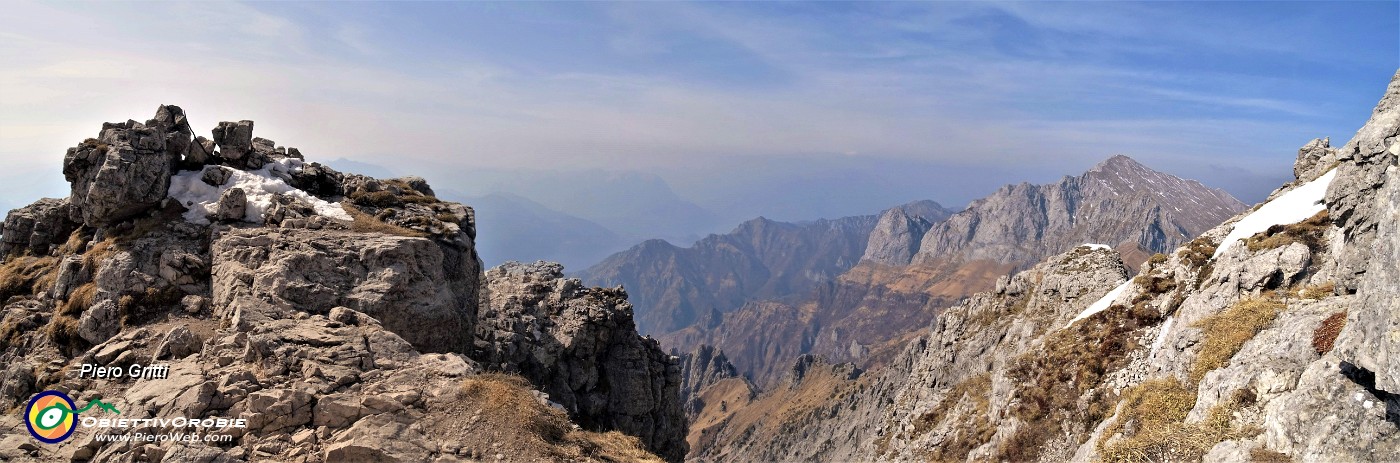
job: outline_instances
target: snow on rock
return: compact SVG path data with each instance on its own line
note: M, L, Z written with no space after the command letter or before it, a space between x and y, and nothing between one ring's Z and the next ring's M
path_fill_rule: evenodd
M290 178L289 173L299 170L302 164L301 160L286 158L269 163L260 169L249 171L226 168L230 173L228 180L219 186L213 186L202 181L203 171L182 171L172 176L168 196L178 201L189 210L183 215L186 221L201 224L209 224L208 216L216 212L220 196L229 188L242 188L247 196L247 206L243 221L262 224L265 211L270 207L274 194L288 195L302 200L312 205L319 215L342 220L352 220L339 203L333 203L322 200L288 184L285 179ZM206 166L205 169L219 169L219 166Z
M1112 248L1106 244L1090 243L1086 243L1081 245L1081 247L1087 247L1093 250L1112 250Z
M1164 340L1167 334L1171 329L1174 318L1173 316L1169 316L1166 320L1160 327L1159 331L1154 341L1151 346L1149 358L1154 357Z
M1230 233L1221 241L1212 258L1217 258L1234 243L1254 235L1268 230L1271 226L1293 224L1307 219L1325 209L1323 202L1328 188L1337 173L1335 168L1316 179L1293 189L1269 202L1236 223Z
M1133 283L1129 280L1108 292L1108 293L1073 318L1065 327L1068 327L1077 321L1084 319L1109 308L1114 301Z

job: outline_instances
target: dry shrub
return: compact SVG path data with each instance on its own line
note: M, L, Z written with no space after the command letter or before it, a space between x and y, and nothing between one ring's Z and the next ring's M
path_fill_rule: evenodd
M1164 294L1178 287L1175 279L1158 275L1140 275L1134 278L1134 283L1146 290L1146 294Z
M383 221L353 206L347 204L343 204L343 209L347 211L352 218L351 230L356 232L365 233L378 233L397 236L416 237L424 237L428 236L426 233L390 224Z
M1335 341L1339 334L1346 324L1347 311L1343 311L1334 313L1324 320L1314 332L1312 342L1312 344L1318 354L1325 354L1329 352L1333 349Z
M1267 249L1273 249L1295 243L1302 243L1306 245L1314 252L1326 249L1325 233L1332 225L1328 210L1325 209L1315 215L1299 223L1283 225L1275 225L1263 232L1253 235L1246 240L1246 244L1251 252L1256 252Z
M1148 262L1153 265L1158 265L1164 263L1168 260L1168 255L1161 253L1156 253L1149 257Z
M1301 291L1300 296L1307 299L1318 300L1334 295L1335 289L1335 283L1330 282L1320 284L1310 285L1306 287Z
M56 271L57 259L53 257L12 256L0 266L0 304L14 296L29 295L47 291L52 284L53 280L51 274Z
M350 202L360 206L379 208L402 207L407 204L429 204L441 202L436 197L423 194L401 179L389 179L378 181L388 188L379 191L369 192L355 192L349 195Z
M1197 384L1207 372L1223 367L1240 349L1246 343L1272 322L1285 305L1274 298L1255 298L1240 301L1224 312L1217 313L1192 325L1203 330L1203 339L1201 348L1190 370L1190 381Z

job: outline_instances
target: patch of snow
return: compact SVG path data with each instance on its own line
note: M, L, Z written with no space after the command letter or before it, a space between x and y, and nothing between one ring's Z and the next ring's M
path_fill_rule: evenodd
M1337 174L1334 169L1314 180L1297 187L1267 203L1236 223L1230 233L1221 241L1212 258L1216 258L1234 243L1264 231L1275 225L1285 225L1300 222L1309 218L1325 209L1324 200L1328 187Z
M1149 358L1155 357L1156 353L1165 339L1167 332L1171 329L1174 318L1173 316L1169 316L1161 326L1159 331L1154 341L1151 346Z
M1087 247L1093 250L1112 250L1112 248L1106 244L1090 243L1086 243L1081 245L1081 247Z
M1108 292L1108 293L1073 318L1066 326L1066 329L1075 322L1086 318L1109 308L1114 301L1133 283L1129 280Z
M286 158L270 162L261 169L249 171L223 167L232 173L223 186L212 186L202 181L203 170L179 172L172 176L167 196L178 201L188 209L183 216L186 221L199 224L209 224L207 216L216 213L219 199L229 188L242 188L247 197L247 205L243 222L262 223L265 213L270 206L274 195L281 194L297 198L313 206L317 214L339 220L351 220L349 214L337 203L328 202L290 185L286 182L291 173L301 170L302 160ZM222 168L217 166L206 166L205 169Z

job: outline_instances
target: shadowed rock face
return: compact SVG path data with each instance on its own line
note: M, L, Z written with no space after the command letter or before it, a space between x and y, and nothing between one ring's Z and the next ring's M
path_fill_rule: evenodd
M663 352L655 339L636 337L631 308L622 289L586 288L576 279L563 277L561 264L545 262L523 264L511 262L486 271L481 318L476 332L477 348L474 354L488 369L520 374L549 395L549 399L562 405L581 426L594 430L616 429L641 438L645 446L670 461L680 461L688 450L684 439L686 423L680 400L681 371L676 358Z

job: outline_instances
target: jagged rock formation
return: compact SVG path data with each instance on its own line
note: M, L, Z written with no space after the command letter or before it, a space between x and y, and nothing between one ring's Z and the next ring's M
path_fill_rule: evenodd
M59 390L82 402L99 398L118 407L122 418L242 418L249 426L202 431L230 438L220 442L112 442L98 438L101 429L82 428L60 445L36 445L16 412L0 417L0 458L9 461L451 461L479 459L657 461L656 453L677 462L686 451L676 360L636 333L623 291L583 288L573 279L554 294L520 280L559 280L558 270L496 270L485 284L475 249L475 218L471 207L440 201L422 178L376 179L305 162L300 152L252 135L253 122L221 123L210 138L194 137L182 109L163 105L154 120L103 125L101 134L68 151L63 168L74 190L68 199L45 199L7 214L0 237L0 404L13 408L42 390ZM111 380L76 376L80 364L120 367L168 364L169 378L160 380ZM166 422L109 431L114 435L191 431Z
M1224 242L1231 232L1270 208L1268 204L1224 222L1171 253L1151 257L1134 279L1118 284L1127 275L1111 251L1080 248L996 283L995 288L945 311L934 326L883 371L823 387L797 399L777 390L760 395L734 416L698 421L691 439L706 442L691 453L697 461L812 460L893 461L1390 461L1400 459L1400 400L1395 357L1400 321L1395 255L1400 246L1400 175L1400 76L1398 72L1369 122L1340 150L1315 140L1300 151L1297 181L1270 195L1271 203L1329 180L1322 200L1326 208L1306 221L1279 223L1237 241ZM773 421L742 421L754 413L782 413ZM836 403L815 399L817 395L841 398Z
M680 356L681 374L681 396L687 398L685 405L685 410L688 420L693 420L705 405L699 398L700 392L723 379L738 377L736 369L728 360L724 353L712 346L706 345L701 345L691 352Z
M685 420L680 401L681 372L675 358L664 353L654 339L624 335L635 332L630 305L621 289L585 288L578 279L563 278L562 266L555 263L522 264L511 262L487 271L475 356L489 369L521 374L548 394L548 399L558 403L584 428L592 430L616 429L641 438L647 447L668 460L678 461L686 454Z
M639 329L645 333L666 333L691 325L698 317L712 308L724 312L734 311L750 299L773 299L798 294L838 275L855 265L862 253L876 219L872 215L796 224L758 218L744 223L728 234L708 236L688 248L681 248L661 240L651 240L615 255L579 274L584 281L602 286L621 285L628 289L637 308Z
M890 361L945 308L978 291L989 290L997 279L1046 257L1086 243L1112 243L1133 269L1152 252L1166 251L1244 207L1221 191L1151 170L1126 157L1116 155L1078 177L1066 177L1055 185L1011 185L936 224L908 211L917 210L918 202L886 211L870 235L863 261L828 283L815 287L802 295L777 301L753 301L724 316L718 326L695 325L660 337L666 345L680 350L707 343L724 349L740 372L762 388L776 381L797 355L812 353L834 362L854 362L874 370ZM954 242L957 248L939 256L923 245L930 242Z
M1243 209L1244 205L1222 190L1208 188L1197 182L1154 171L1121 154L1106 160L1078 177L1066 177L1057 183L1044 185L1017 184L1004 187L992 195L974 202L965 210L936 225L923 238L914 262L925 263L941 260L987 260L1010 263L1027 264L1085 243L1101 243L1116 247L1124 243L1132 243L1143 249L1156 252L1174 248Z
M882 213L874 229L871 233L862 260L875 262L888 265L907 265L918 252L920 241L933 224L947 218L948 211L932 201L922 201L890 209ZM934 206L931 211L926 206L930 204Z

